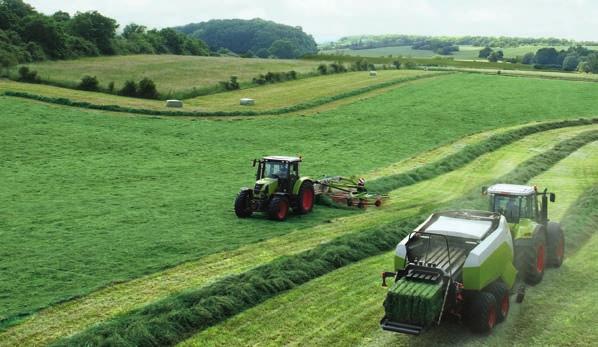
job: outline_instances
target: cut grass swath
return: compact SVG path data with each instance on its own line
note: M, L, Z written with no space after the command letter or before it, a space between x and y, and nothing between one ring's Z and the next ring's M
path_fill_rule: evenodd
M121 316L69 338L58 341L55 346L67 346L117 344L140 345L172 345L182 340L193 332L204 329L248 308L254 306L279 293L346 265L392 249L398 240L412 230L425 215L421 214L386 226L344 236L305 252L292 256L284 257L239 275L230 276L205 287L172 296L143 308ZM498 180L502 182L526 182L531 178L546 170L585 144L598 140L598 131L590 131L559 143L555 147L524 162L511 172ZM475 192L446 206L472 206L479 209L481 204L477 188Z
M427 78L435 77L446 74L446 72L432 73L410 77L401 78L382 83L369 86L342 93L332 96L319 98L290 106L278 108L270 110L256 111L164 111L149 109L137 108L114 105L103 105L71 100L67 98L57 98L33 94L25 92L5 91L4 95L66 106L89 109L145 115L166 116L188 116L192 117L217 116L248 116L271 115L280 115L305 110L343 99L363 94L372 91L385 88L402 83Z

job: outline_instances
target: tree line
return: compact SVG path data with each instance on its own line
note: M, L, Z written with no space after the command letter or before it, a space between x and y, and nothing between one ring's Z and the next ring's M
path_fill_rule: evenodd
M359 36L350 36L344 37L335 42L319 46L320 50L347 49L352 49L356 50L397 46L410 46L415 49L423 49L435 51L442 47L447 47L463 45L469 45L479 47L515 47L527 45L548 46L572 46L577 44L586 45L595 45L598 43L592 42L577 42L572 40L553 38L524 38L514 37L462 36L456 37L438 36L404 35L363 35ZM442 50L436 53L443 54ZM448 50L444 52L451 53Z
M114 19L104 16L96 11L78 12L72 16L68 12L59 11L51 15L45 15L36 11L32 6L20 0L0 0L0 64L5 68L18 64L53 59L68 59L104 55L137 54L169 54L192 55L210 55L209 47L200 39L189 37L173 29L149 30L143 26L132 23L126 26L121 34L117 34L118 23Z
M490 47L486 47L479 51L479 57L488 59L491 62L502 61L532 65L538 69L557 69L565 71L576 71L590 73L598 73L598 51L595 51L581 45L576 45L560 51L553 47L544 47L539 49L535 52L529 52L522 56L505 58L502 50L495 50Z
M264 20L258 18L250 20L235 19L219 20L211 20L206 22L189 24L175 29L190 36L205 41L213 51L219 51L223 49L229 50L239 55L251 57L256 56L262 58L274 57L290 59L317 53L317 46L312 36L305 33L301 27L294 27Z

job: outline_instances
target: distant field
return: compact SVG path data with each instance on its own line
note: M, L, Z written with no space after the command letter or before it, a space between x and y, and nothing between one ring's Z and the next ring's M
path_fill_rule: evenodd
M424 50L417 50L413 49L409 46L396 46L392 47L387 47L371 49L357 50L345 49L321 51L322 54L333 54L337 53L368 57L374 57L387 56L391 55L397 57L401 56L405 57L422 58L430 58L439 55L432 51ZM464 45L460 47L460 51L453 53L450 57L463 60L473 60L480 59L478 57L479 51L484 47L479 47ZM527 53L532 52L536 52L541 46L519 46L521 47L495 48L497 50L503 50L505 57L509 57L522 56ZM566 46L555 46L557 50L565 49L569 48ZM589 46L590 49L598 49L598 47Z
M377 77L371 77L368 72L353 72L341 74L314 77L281 83L197 97L185 101L185 107L181 110L229 111L267 110L290 106L320 98L328 97L370 86L400 79L418 76L423 76L431 73L420 70L386 70L379 71ZM27 84L10 81L0 81L0 92L6 90L21 91L48 96L72 99L78 101L84 101L96 104L108 104L156 110L167 110L163 101L129 98L101 93L93 93L43 85ZM254 98L257 103L253 106L239 106L239 100L244 97Z
M280 72L292 70L303 73L315 71L319 62L298 60L258 59L248 59L229 57L207 57L164 55L134 55L130 56L122 56L87 58L73 60L45 62L26 65L37 71L41 79L76 85L84 75L96 76L100 82L101 86L106 87L111 81L115 82L115 89L120 89L126 80L133 80L138 81L145 77L152 79L156 84L159 92L165 94L186 91L196 88L200 89L212 87L222 81L227 81L232 75L237 76L241 82L248 82L258 75L269 72Z

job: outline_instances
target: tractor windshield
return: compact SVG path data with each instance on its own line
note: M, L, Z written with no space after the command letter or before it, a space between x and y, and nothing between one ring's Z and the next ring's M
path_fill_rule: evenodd
M502 195L496 194L492 202L492 211L497 212L505 216L505 217L509 223L516 223L521 218L534 218L533 200L533 196L524 196Z
M264 177L280 179L284 179L288 178L289 170L289 166L287 162L271 161L267 161L269 162L265 162L264 173Z

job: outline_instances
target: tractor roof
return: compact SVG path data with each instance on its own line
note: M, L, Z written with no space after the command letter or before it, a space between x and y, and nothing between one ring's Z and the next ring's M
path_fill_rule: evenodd
M452 211L432 214L427 220L414 230L418 232L430 233L454 237L478 240L482 240L499 226L501 216L492 212L480 211Z
M530 195L535 193L535 188L532 186L523 185L505 184L496 184L491 186L487 189L487 193L491 194L508 195L525 196Z
M300 157L282 156L267 156L262 159L264 160L271 161L275 161L294 162L300 162L301 160L301 158Z

